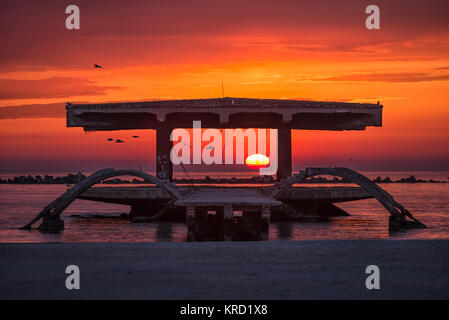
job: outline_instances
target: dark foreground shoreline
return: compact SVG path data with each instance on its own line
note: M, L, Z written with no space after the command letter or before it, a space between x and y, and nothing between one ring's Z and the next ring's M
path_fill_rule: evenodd
M72 243L0 244L0 299L155 299L449 299L449 240L322 240L324 241L230 242L179 243L166 242L148 243ZM65 289L66 267L73 264L80 268L81 290L69 290ZM366 267L373 264L380 268L380 290L369 290L365 289Z

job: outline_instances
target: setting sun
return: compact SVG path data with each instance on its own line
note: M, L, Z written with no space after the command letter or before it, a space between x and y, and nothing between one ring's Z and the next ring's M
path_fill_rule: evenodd
M265 168L269 166L270 162L269 158L267 156L260 154L255 154L248 156L245 161L245 163L249 168L254 169Z

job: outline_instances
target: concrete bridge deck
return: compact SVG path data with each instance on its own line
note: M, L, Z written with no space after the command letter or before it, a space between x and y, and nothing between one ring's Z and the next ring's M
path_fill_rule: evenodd
M219 204L233 204L233 210L240 211L251 210L256 207L271 206L273 220L297 219L324 216L344 216L349 214L334 205L334 203L373 198L370 194L362 188L356 187L292 187L287 189L279 195L278 200L272 197L273 185L263 186L258 185L252 186L241 186L229 185L227 186L178 186L178 189L183 196L182 200L174 201L171 195L161 187L154 186L112 187L91 187L78 196L79 199L127 205L131 206L130 214L131 218L150 217L158 216L158 219L184 221L186 212L184 207L193 206L213 207ZM158 214L162 209L167 210L163 217Z
M337 202L359 200L374 197L390 212L389 229L411 228L426 228L408 210L394 200L391 195L364 176L348 168L335 167L337 168L309 168L278 183L267 185L177 185L163 181L145 172L127 169L116 170L111 168L100 170L83 180L46 206L37 216L20 229L29 230L34 223L42 218L42 222L38 229L47 232L58 232L64 229L64 221L60 219L60 214L76 199L82 199L131 205L131 213L122 217L133 221L137 218L141 221L183 219L188 225L188 240L194 241L198 239L219 240L267 240L269 220L294 219L340 216L349 214L332 203ZM362 187L301 187L296 184L308 178L324 174L336 175L352 181ZM110 178L124 175L134 176L144 179L155 186L100 187L91 187ZM233 232L235 222L238 233Z
M259 240L268 240L269 220L294 220L298 219L350 215L332 203L336 202L349 201L365 199L373 197L366 191L357 187L290 187L273 197L274 185L238 186L234 185L222 186L177 186L180 198L176 199L160 186L120 187L91 187L79 195L79 199L125 204L131 205L130 217L132 221L139 222L158 220L186 221L188 229L188 241L207 240L215 240L220 239L229 241L234 239ZM236 234L233 230L239 230ZM235 216L239 211L240 215Z
M240 98L224 97L226 98L180 100L129 102L94 104L67 104L67 127L82 127L86 130L154 129L167 126L172 127L192 127L192 120L202 120L202 127L223 128L233 128L246 127L303 129L320 130L364 130L366 126L382 126L382 104L359 103L332 102Z
M77 197L80 199L111 203L132 205L136 201L169 200L173 197L162 188L155 186L137 186L125 187L91 187ZM279 198L289 200L328 201L334 203L374 198L368 192L359 187L297 187L293 186L282 193ZM214 194L221 193L223 197L229 196L232 191L241 194L251 193L251 196L267 198L272 191L272 186L265 186L261 187L260 185L241 187L243 186L228 185L230 186L187 186L179 188L182 194L189 193L193 195L201 190L213 191Z

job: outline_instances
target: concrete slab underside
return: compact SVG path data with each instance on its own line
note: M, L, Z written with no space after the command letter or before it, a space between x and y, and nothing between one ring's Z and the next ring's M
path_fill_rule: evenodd
M191 128L193 120L201 120L202 127L207 128L277 128L323 130L363 130L367 126L382 126L382 105L377 104L309 101L262 99L230 98L219 98L217 99L204 99L134 102L94 104L67 104L67 127L82 127L87 130L153 129L158 129L163 127L180 128Z
M164 219L184 220L184 206L204 204L206 206L213 206L219 204L233 203L250 206L267 204L273 207L272 220L289 218L283 211L282 203L284 202L308 215L326 215L326 211L331 211L328 215L344 215L344 213L333 210L333 203L359 200L373 198L368 192L358 187L292 187L284 191L277 200L271 197L272 186L240 186L230 185L226 186L177 186L184 197L183 201L179 202L177 207L167 214ZM80 199L111 203L130 205L132 207L131 216L150 216L158 212L172 197L164 189L154 186L125 187L91 187L78 197Z

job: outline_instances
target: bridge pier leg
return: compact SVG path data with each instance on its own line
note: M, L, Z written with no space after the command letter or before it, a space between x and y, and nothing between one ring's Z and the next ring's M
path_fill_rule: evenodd
M172 130L169 126L161 126L156 131L156 174L159 179L167 181L171 181L173 177L173 165L170 159L170 152L173 144L170 139L170 135Z
M267 205L263 205L261 209L260 228L260 240L267 241L269 237L269 226L271 215L271 206Z
M233 216L233 208L231 204L225 204L224 207L223 221L223 225L224 241L232 241L233 235L233 223L234 225Z
M292 154L291 147L291 128L279 128L278 131L278 167L276 176L277 182L292 175L292 157L291 152Z
M186 214L187 234L187 241L196 241L197 225L195 220L196 216L196 212L195 207L191 206L192 207L186 207Z
M48 217L44 216L42 222L37 229L45 233L57 233L63 230L64 230L64 221L58 216L52 217Z

